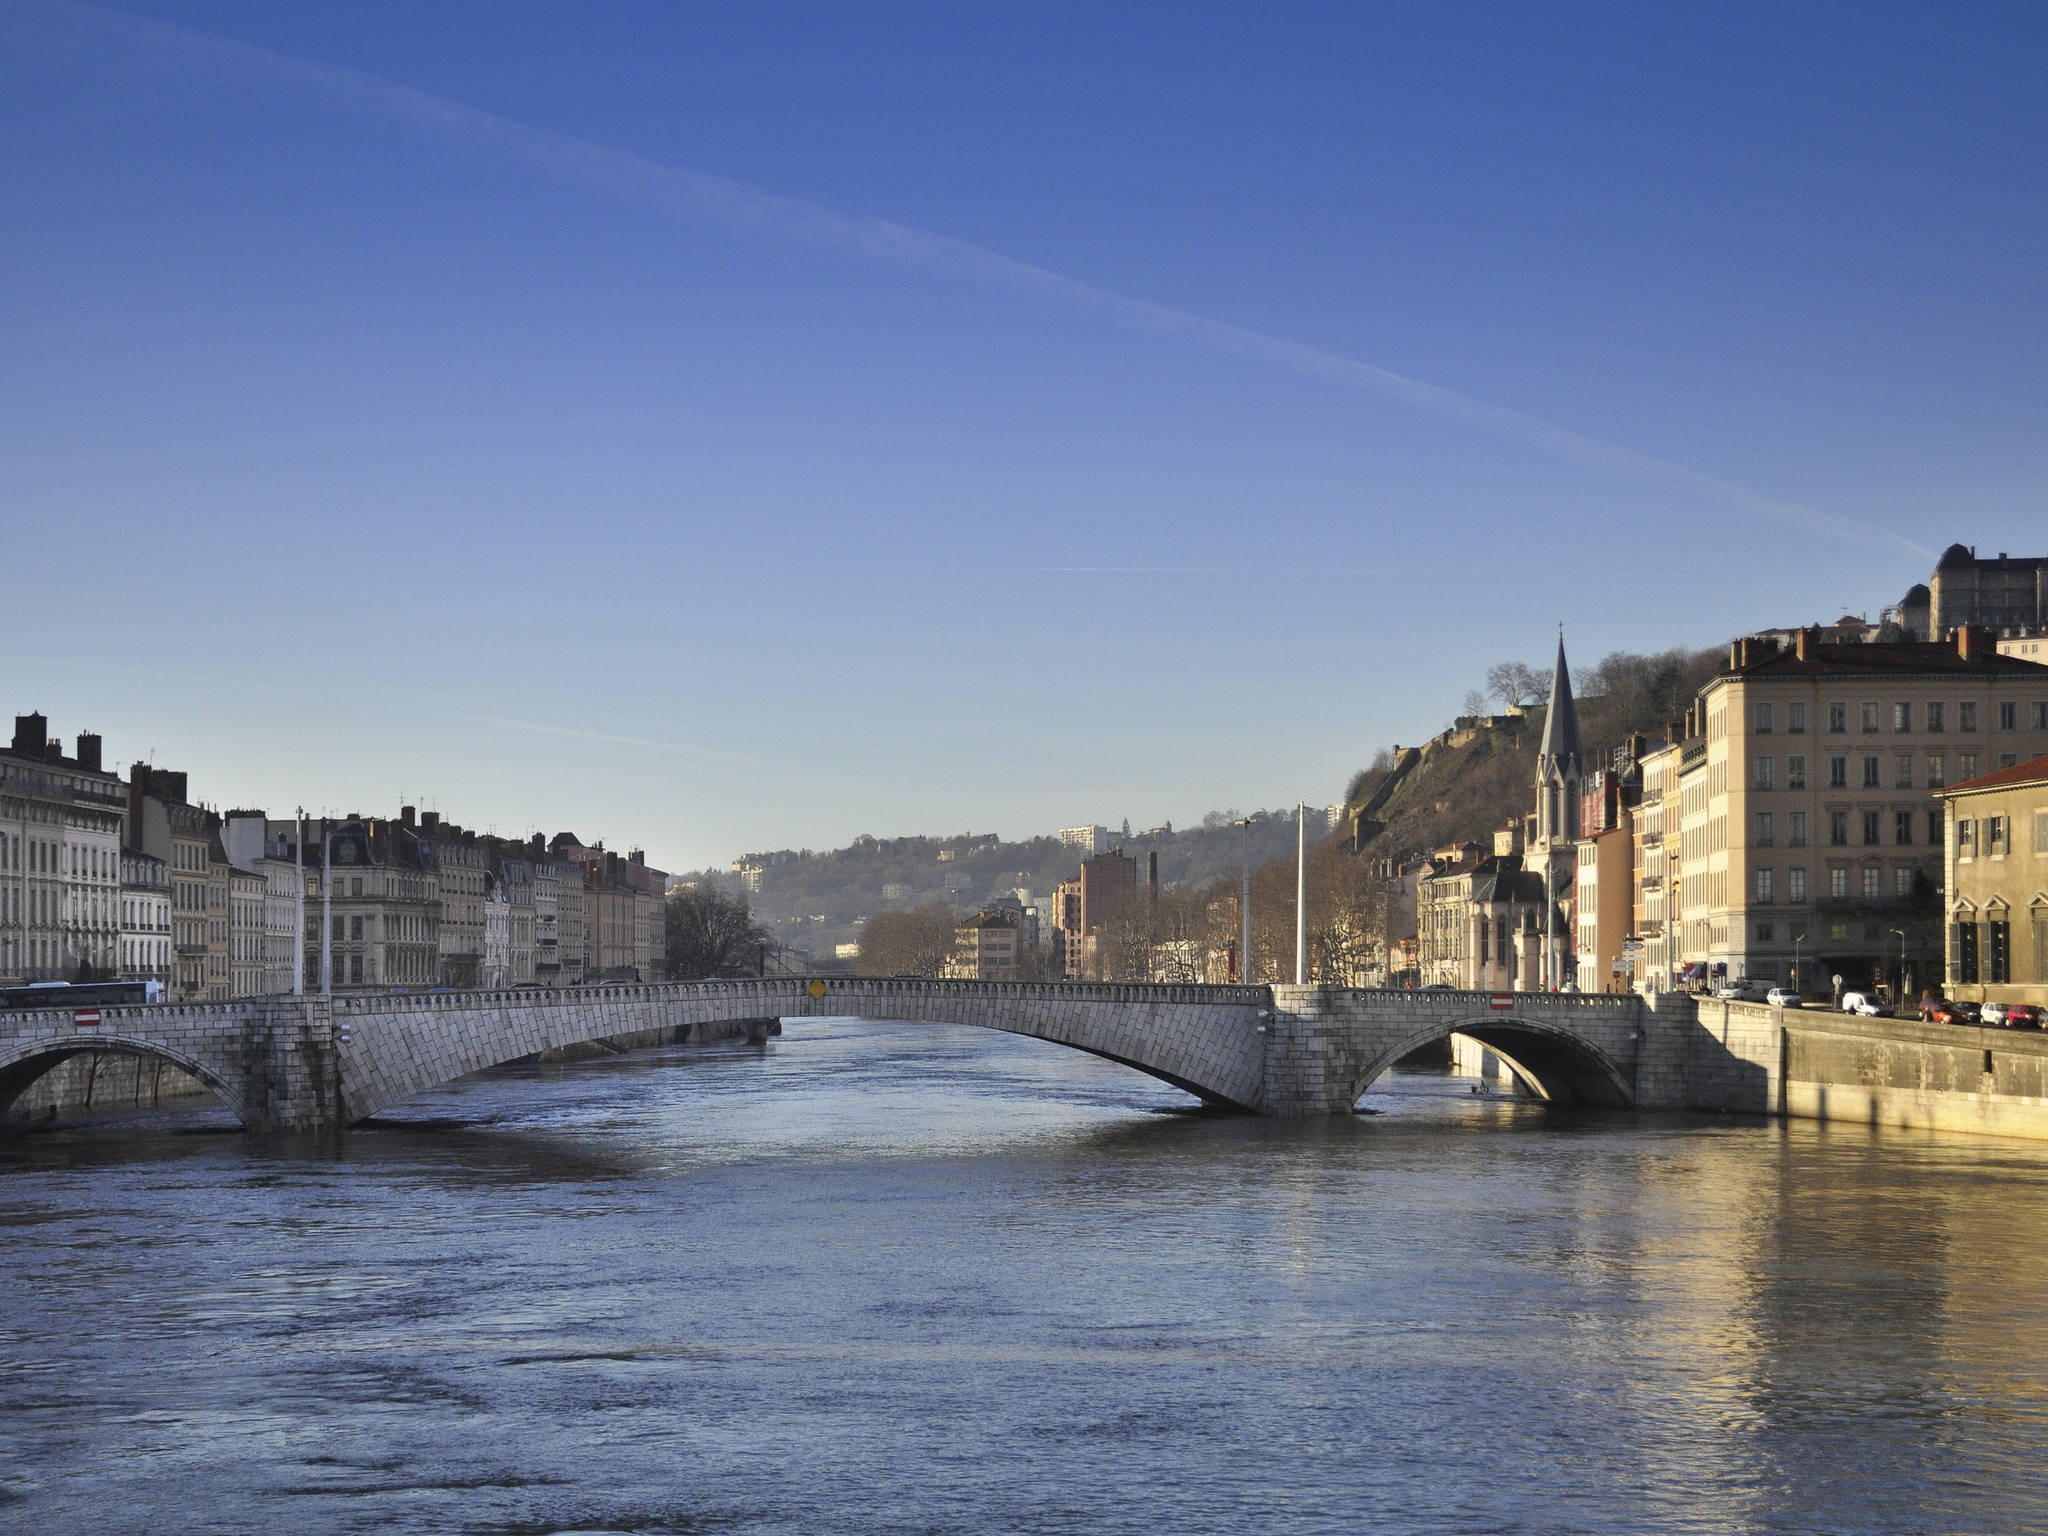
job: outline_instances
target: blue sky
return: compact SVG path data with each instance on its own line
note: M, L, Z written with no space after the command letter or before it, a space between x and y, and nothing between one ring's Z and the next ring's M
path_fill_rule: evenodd
M211 801L390 813L402 796L505 833L575 828L678 868L869 832L1041 829L1332 797L1378 746L1436 730L1494 660L1544 658L1562 621L1575 658L1692 643L1892 602L1947 542L2044 553L2044 12L2037 7L1244 7L136 4L118 10L0 1L0 466L11 705L190 773Z

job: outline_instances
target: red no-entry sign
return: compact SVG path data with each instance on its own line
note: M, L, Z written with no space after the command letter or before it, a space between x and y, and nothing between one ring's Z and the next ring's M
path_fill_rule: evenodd
M74 1026L78 1028L87 1028L98 1027L101 1022L101 1012L98 1008L74 1009Z
M1492 993L1490 1000L1491 1007L1495 1010L1511 1010L1514 1006L1513 993Z

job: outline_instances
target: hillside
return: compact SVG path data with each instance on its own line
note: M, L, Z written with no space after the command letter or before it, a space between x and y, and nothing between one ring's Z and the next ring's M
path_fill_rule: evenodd
M1513 706L1502 715L1462 717L1421 747L1386 751L1354 779L1346 800L1350 808L1369 806L1386 781L1404 767L1400 759L1414 755L1399 781L1364 821L1353 846L1372 857L1403 858L1449 842L1468 840L1490 845L1491 834L1510 819L1533 811L1535 757L1547 711L1539 706ZM1702 685L1725 663L1724 650L1674 651L1648 656L1616 652L1588 671L1576 700L1587 767L1598 767L1632 732L1662 740Z
M946 837L859 838L845 848L820 852L792 850L773 855L751 900L755 915L777 939L825 959L837 944L855 941L861 923L878 911L942 902L963 913L1023 888L1044 896L1077 873L1083 852L1048 835L1010 843L989 835ZM1179 829L1165 826L1108 839L1137 862L1142 881L1149 855L1157 852L1161 886L1204 885L1223 875L1236 876L1246 848L1254 866L1293 853L1296 844L1295 811L1255 811L1250 829L1235 827L1236 812L1215 812L1198 825ZM1310 842L1326 837L1327 818L1311 809ZM737 885L735 878L721 873L718 883Z

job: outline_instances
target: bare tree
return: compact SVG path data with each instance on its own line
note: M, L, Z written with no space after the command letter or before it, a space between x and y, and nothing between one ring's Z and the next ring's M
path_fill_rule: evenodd
M1548 686L1548 678L1536 669L1519 662L1502 662L1490 668L1486 675L1487 692L1505 705L1534 705L1545 697Z
M746 897L726 894L706 883L676 888L666 898L664 912L664 971L670 979L684 980L756 974L769 936L752 918Z
M950 908L939 902L919 907L876 914L863 926L860 939L859 970L866 975L913 975L935 977L941 975L954 950L956 919Z

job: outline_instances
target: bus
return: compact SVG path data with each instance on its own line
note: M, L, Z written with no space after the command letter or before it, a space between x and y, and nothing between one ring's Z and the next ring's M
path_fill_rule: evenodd
M164 1002L163 983L156 980L72 983L56 982L34 983L24 986L0 988L0 1011L49 1008L76 1008L129 1006Z

